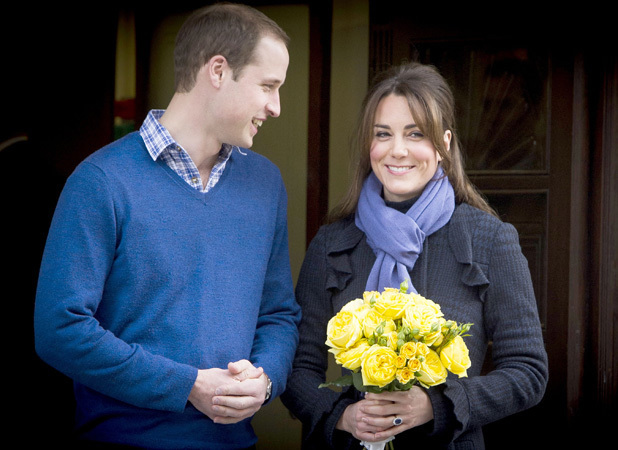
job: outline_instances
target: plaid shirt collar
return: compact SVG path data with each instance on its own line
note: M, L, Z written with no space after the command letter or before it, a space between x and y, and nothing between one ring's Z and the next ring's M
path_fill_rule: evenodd
M233 150L236 146L224 144L221 149L217 161L213 167L209 178L206 184L203 183L197 167L188 154L172 137L167 130L159 121L165 110L151 110L147 116L139 131L140 134L144 141L150 155L154 161L160 158L175 172L192 187L203 192L207 192L215 186L222 174Z

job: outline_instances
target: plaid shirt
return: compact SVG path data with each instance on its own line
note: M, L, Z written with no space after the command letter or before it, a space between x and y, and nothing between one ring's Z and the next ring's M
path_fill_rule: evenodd
M215 186L223 172L232 151L235 147L227 144L223 144L218 157L217 161L211 171L209 178L205 186L203 183L197 167L188 154L172 137L166 129L159 121L165 110L151 110L147 116L139 131L140 134L144 141L150 155L155 162L159 157L164 162L192 187L203 192L207 192Z

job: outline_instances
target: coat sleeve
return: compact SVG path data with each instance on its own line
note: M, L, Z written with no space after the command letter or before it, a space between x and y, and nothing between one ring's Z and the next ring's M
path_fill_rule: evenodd
M546 388L548 376L547 360L537 308L527 262L519 246L518 234L512 225L500 222L491 240L476 244L488 247L488 257L486 269L487 285L480 290L483 303L483 321L487 340L491 342L493 369L486 374L469 378L449 379L443 394L452 402L456 419L455 438L467 430L474 429L531 407L540 401Z
M292 373L288 381L287 391L281 397L283 404L303 423L303 441L307 448L329 448L334 438L336 423L347 406L354 402L353 393L348 389L342 394L327 388L318 388L325 381L328 364L328 352L325 344L327 323L334 313L329 294L325 288L327 272L326 266L325 234L322 228L313 240L308 249L300 272L296 290L296 296L302 310L302 318L299 329L299 344L294 360Z

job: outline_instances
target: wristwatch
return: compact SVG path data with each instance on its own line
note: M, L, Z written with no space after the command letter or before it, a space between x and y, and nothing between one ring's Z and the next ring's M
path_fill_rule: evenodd
M266 375L268 382L268 384L266 390L265 398L264 402L268 401L270 398L272 394L272 382L270 378Z

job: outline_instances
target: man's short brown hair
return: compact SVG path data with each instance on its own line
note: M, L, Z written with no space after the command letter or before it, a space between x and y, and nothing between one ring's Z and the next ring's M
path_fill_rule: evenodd
M232 69L234 80L238 77L243 68L252 61L255 48L259 40L265 36L271 36L280 40L287 46L289 42L289 37L274 21L261 12L251 7L245 5L229 3L218 3L194 11L183 24L177 35L174 53L175 87L176 92L188 92L193 88L198 71L215 55L223 55Z

